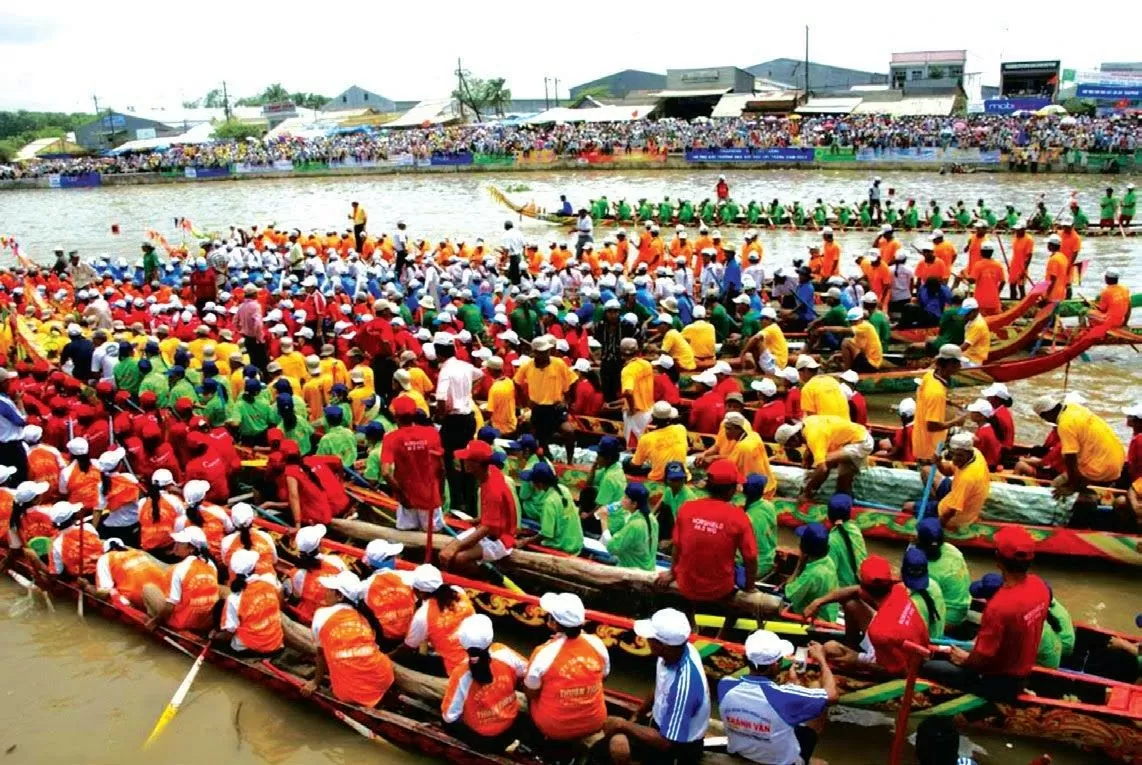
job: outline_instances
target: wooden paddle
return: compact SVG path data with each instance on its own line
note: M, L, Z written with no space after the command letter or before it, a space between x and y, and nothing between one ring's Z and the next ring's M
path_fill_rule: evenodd
M916 505L916 516L918 522L921 518L921 514L924 513L934 482L935 476L938 471L939 456L943 449L944 443L942 441L938 443L935 453L935 460L932 465L928 476L925 485L920 502Z
M904 648L910 653L905 688L897 715L893 740L890 756L890 765L901 765L902 759L904 742L907 736L907 725L915 690L915 686L920 663L931 656L931 652L927 647L921 646L911 641L904 641Z
M210 647L209 637L205 646L195 661L192 667L178 688L156 723L149 736L143 745L144 750L148 749L159 737L177 713L204 662Z

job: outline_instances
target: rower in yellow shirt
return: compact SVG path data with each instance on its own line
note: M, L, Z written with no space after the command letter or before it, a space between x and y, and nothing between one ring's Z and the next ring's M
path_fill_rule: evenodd
M338 384L347 385L349 381L348 370L343 362L335 356L335 347L331 344L324 344L320 350L320 374L327 375L332 379L334 384Z
M639 437L635 453L630 462L631 467L637 472L645 471L649 481L662 481L664 476L666 465L674 460L685 464L688 448L688 438L685 426L674 421L678 418L678 411L666 401L658 401L650 409L651 427Z
M831 415L849 420L849 409L848 402L837 380L831 376L819 374L819 364L810 354L800 354L797 359L796 367L802 385L801 396L801 407L804 416L819 415Z
M434 386L431 380L425 372L416 363L417 359L416 355L411 351L405 351L400 354L399 361L400 367L405 369L409 372L412 388L418 391L427 398L434 391Z
M428 403L423 395L418 391L412 388L410 376L407 370L401 369L397 369L393 376L394 387L399 389L400 393L396 398L402 396L406 396L414 401L417 407L428 417L431 413Z
M682 371L693 371L696 367L695 353L681 332L672 327L672 317L666 313L662 313L657 317L654 327L662 352L672 357Z
M764 499L771 499L777 495L777 481L769 462L765 445L761 438L753 429L746 417L741 412L729 412L724 416L723 425L726 439L731 446L729 458L738 470L739 481L743 482L751 474L760 474L766 476L767 482L763 494Z
M847 418L825 415L805 416L802 421L780 426L775 435L776 442L788 449L805 446L803 460L806 469L812 468L812 472L807 476L800 496L801 500L811 500L820 486L828 477L833 467L837 469L837 493L852 495L852 488L855 477L867 464L867 459L876 445L871 435L863 426L850 422Z
M498 356L492 356L485 361L483 365L489 376L493 381L489 389L487 400L487 408L491 425L500 431L501 435L506 437L515 432L518 426L516 392L516 386L512 379L503 376L503 359Z
M210 327L205 324L200 324L195 329L195 338L187 343L187 349L192 361L192 368L201 368L205 346L209 345L214 346L215 342L209 335L210 331Z
M179 337L168 335L170 329L165 325L160 325L156 331L160 338L159 345L160 353L164 361L168 367L173 366L175 353L180 343Z
M624 363L620 376L620 392L623 402L624 435L629 445L636 443L649 424L654 403L654 369L648 360L640 357L638 341L634 338L623 338L620 343L620 350Z
M366 402L375 395L371 386L367 385L363 369L360 367L356 367L349 372L351 387L347 397L350 404L354 428L365 423Z
M705 307L700 305L694 307L692 311L692 322L688 325L684 326L681 332L682 337L689 343L697 366L707 367L713 364L716 356L716 335L714 326L706 320L707 313Z
M1059 499L1075 492L1084 492L1089 483L1113 483L1120 477L1126 458L1126 451L1108 423L1077 401L1068 401L1055 395L1045 395L1034 401L1033 408L1044 421L1055 424L1061 447L1066 473L1056 479L1054 493Z
M237 344L233 342L233 331L227 328L224 328L219 331L219 341L215 346L216 363L221 374L228 377L234 368L231 363L231 359L236 352L241 356L241 348Z
M954 344L946 344L939 349L933 368L924 374L916 394L915 402L916 406L912 434L912 450L914 458L919 461L929 461L935 457L938 444L942 442L947 430L962 423L966 418L966 413L946 421L947 394L951 378L960 370L964 356L960 347Z
M926 482L929 470L936 469L945 477L935 486L933 495L928 499L928 507L922 508L919 517L931 516L933 505L943 527L950 530L964 529L974 523L979 517L990 493L991 477L984 456L974 446L974 437L972 433L958 432L950 438L946 455L933 466L923 468L920 478ZM915 503L907 502L901 509L908 514L915 512Z
M776 310L770 306L765 306L760 313L761 329L746 341L741 354L741 363L744 369L756 369L766 374L775 374L776 370L785 368L788 363L788 346L787 341L778 323Z
M965 318L964 342L961 347L964 353L964 366L980 366L986 363L990 350L990 330L985 319L980 312L978 303L975 298L968 298L964 300L959 311Z
M364 375L364 385L370 392L375 392L374 375L373 371L369 365L364 362L364 353L358 348L351 348L348 353L349 363L353 365L349 368L350 376L354 370L358 370Z
M293 340L289 336L281 338L280 345L281 352L276 359L282 368L283 375L303 382L307 380L309 376L307 369L305 356L300 351L296 350Z
M307 381L303 384L302 397L305 402L307 411L319 418L324 411L325 406L330 402L333 383L332 377L321 373L319 356L308 356L306 360Z

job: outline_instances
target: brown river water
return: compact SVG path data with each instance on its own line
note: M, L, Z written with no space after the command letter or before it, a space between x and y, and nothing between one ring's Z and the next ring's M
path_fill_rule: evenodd
M127 629L92 616L80 623L73 610L61 606L56 614L22 609L23 592L6 578L0 584L0 656L4 656L6 684L0 698L0 765L31 763L270 763L427 762L403 751L366 741L338 722L207 666L161 740L144 755L141 744L190 665L190 660ZM134 259L145 231L154 227L176 242L175 217L187 217L202 231L225 231L231 224L274 223L283 227L345 228L349 201L359 200L370 213L370 231L390 230L398 217L406 219L412 237L483 239L498 245L504 220L513 216L487 196L486 185L525 184L529 189L508 196L552 208L563 193L577 206L605 192L611 200L687 196L696 200L711 195L718 171L684 171L476 174L293 179L106 188L73 191L35 190L0 192L0 234L14 236L31 257L47 261L54 246ZM982 195L997 212L1008 202L1027 214L1041 193L1054 213L1075 189L1089 217L1097 217L1096 198L1107 184L1122 187L1124 179L1093 176L940 175L884 172L883 184L923 206L933 197L944 207L962 198L970 207ZM1064 388L1078 391L1126 437L1121 409L1141 397L1142 356L1129 348L1102 348L1064 371L1013 384L1019 441L1037 442L1047 429L1029 410L1035 394ZM1037 567L1076 620L1129 631L1142 604L1136 570L1053 560ZM746 171L725 173L736 198L811 202L860 199L871 179L850 171ZM816 755L838 765L886 762L890 729L833 722L824 735ZM1083 249L1094 261L1081 293L1097 296L1103 268L1117 266L1133 291L1142 286L1142 239L1088 238ZM1025 763L1046 751L1061 765L1100 762L1098 758L1060 746L975 734L970 739L985 750L975 755L981 763ZM808 232L762 231L768 269L791 263L817 235ZM619 661L613 680L622 689L643 693L653 681L651 669ZM848 263L872 241L868 233L838 235ZM566 238L557 227L524 220L524 235L539 240ZM977 577L992 569L987 553L968 553L969 565ZM884 397L871 403L876 417L888 422L895 399ZM901 547L870 542L869 548L897 561ZM519 649L530 649L534 635L507 635ZM1039 277L1044 260L1038 247L1032 274ZM783 530L783 543L793 546L795 539ZM112 224L120 224L120 236L110 234Z

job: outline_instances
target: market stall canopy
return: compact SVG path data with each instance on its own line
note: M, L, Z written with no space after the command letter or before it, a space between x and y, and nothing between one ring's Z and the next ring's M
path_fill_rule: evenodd
M48 137L35 140L24 146L18 151L13 159L14 162L25 162L40 158L82 155L88 152L83 147L63 137Z
M805 104L798 107L795 111L800 114L850 114L862 103L863 99L859 98L812 98Z
M385 124L385 128L410 128L449 124L460 121L461 117L456 101L452 99L439 99L422 101L397 119Z
M584 122L620 122L631 121L644 118L656 108L657 104L641 104L637 105L614 105L576 109L565 107L555 107L523 120L524 124L575 123Z

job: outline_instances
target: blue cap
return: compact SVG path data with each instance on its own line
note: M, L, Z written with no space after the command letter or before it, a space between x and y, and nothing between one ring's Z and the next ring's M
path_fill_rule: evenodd
M167 376L173 376L177 374L184 374L186 369L182 366L177 364L170 367L167 371Z
M289 380L283 377L274 381L273 386L274 390L280 393L292 393L292 386Z
M853 500L851 496L847 494L838 493L830 497L828 504L828 519L834 521L850 520L852 514Z
M929 584L928 565L928 559L924 552L916 547L909 547L905 552L901 568L902 580L906 587L912 590L926 590Z
M152 341L148 341L144 347L145 352L149 354L160 353L160 348L158 342Z
M761 495L764 491L768 482L768 476L758 473L752 473L747 476L743 486L743 493L750 495Z
M218 374L218 368L215 361L203 361L202 368L202 372L204 376L211 377Z
M139 370L145 373L151 371L153 367L151 362L148 358L144 358L139 360L138 365Z
M600 440L597 446L598 454L611 457L617 457L622 449L622 442L618 437L610 435L605 435Z
M217 392L218 385L216 379L205 379L201 387L201 392L208 392L212 393Z
M243 370L243 376L249 378L255 377L259 375L260 370L254 365L250 364L245 366Z
M339 423L343 420L343 411L339 406L329 405L324 408L323 412L327 421L335 421Z
M519 440L510 440L506 442L505 449L510 452L514 451L518 451L522 450L522 446Z
M682 462L678 461L671 461L666 464L664 472L664 476L665 480L686 480L687 476L686 469Z
M1142 628L1142 614L1137 614L1136 617L1135 622L1137 627Z
M262 383L258 380L254 378L250 378L245 381L245 385L244 387L246 392L251 392L258 393L262 388Z
M346 395L348 392L348 388L342 383L335 383L331 388L331 394L335 394Z
M384 434L384 426L379 422L374 420L367 423L359 429L362 432L368 437L373 437Z
M923 546L927 546L943 542L943 530L939 519L935 517L928 517L918 522L916 530L918 543Z
M295 405L292 397L293 396L287 393L279 393L276 399L276 403L279 409L284 408L293 409Z
M124 355L127 353L132 351L134 347L130 342L125 341L121 341L118 345L120 355Z
M506 462L507 455L503 452L498 451L494 451L491 458L490 464L497 467L502 468Z
M537 480L550 482L554 482L556 477L553 469L550 464L544 461L539 461L529 470L522 471L520 475L521 479L529 482L533 482Z
M633 481L627 484L625 491L625 495L637 503L641 504L647 501L649 497L649 489L643 482Z
M484 442L491 443L500 437L501 433L497 428L487 425L485 425L478 430L477 439Z
M520 447L534 450L538 449L538 440L531 434L523 434L518 440Z
M828 532L820 522L814 522L798 527L794 532L801 538L800 546L802 551L808 554L823 555L828 551Z
M189 351L179 350L174 353L174 360L176 365L187 366L189 365L190 357Z
M1003 585L1003 577L998 573L993 572L985 575L980 579L975 581L970 585L969 590L970 594L973 598L987 600L994 596Z

